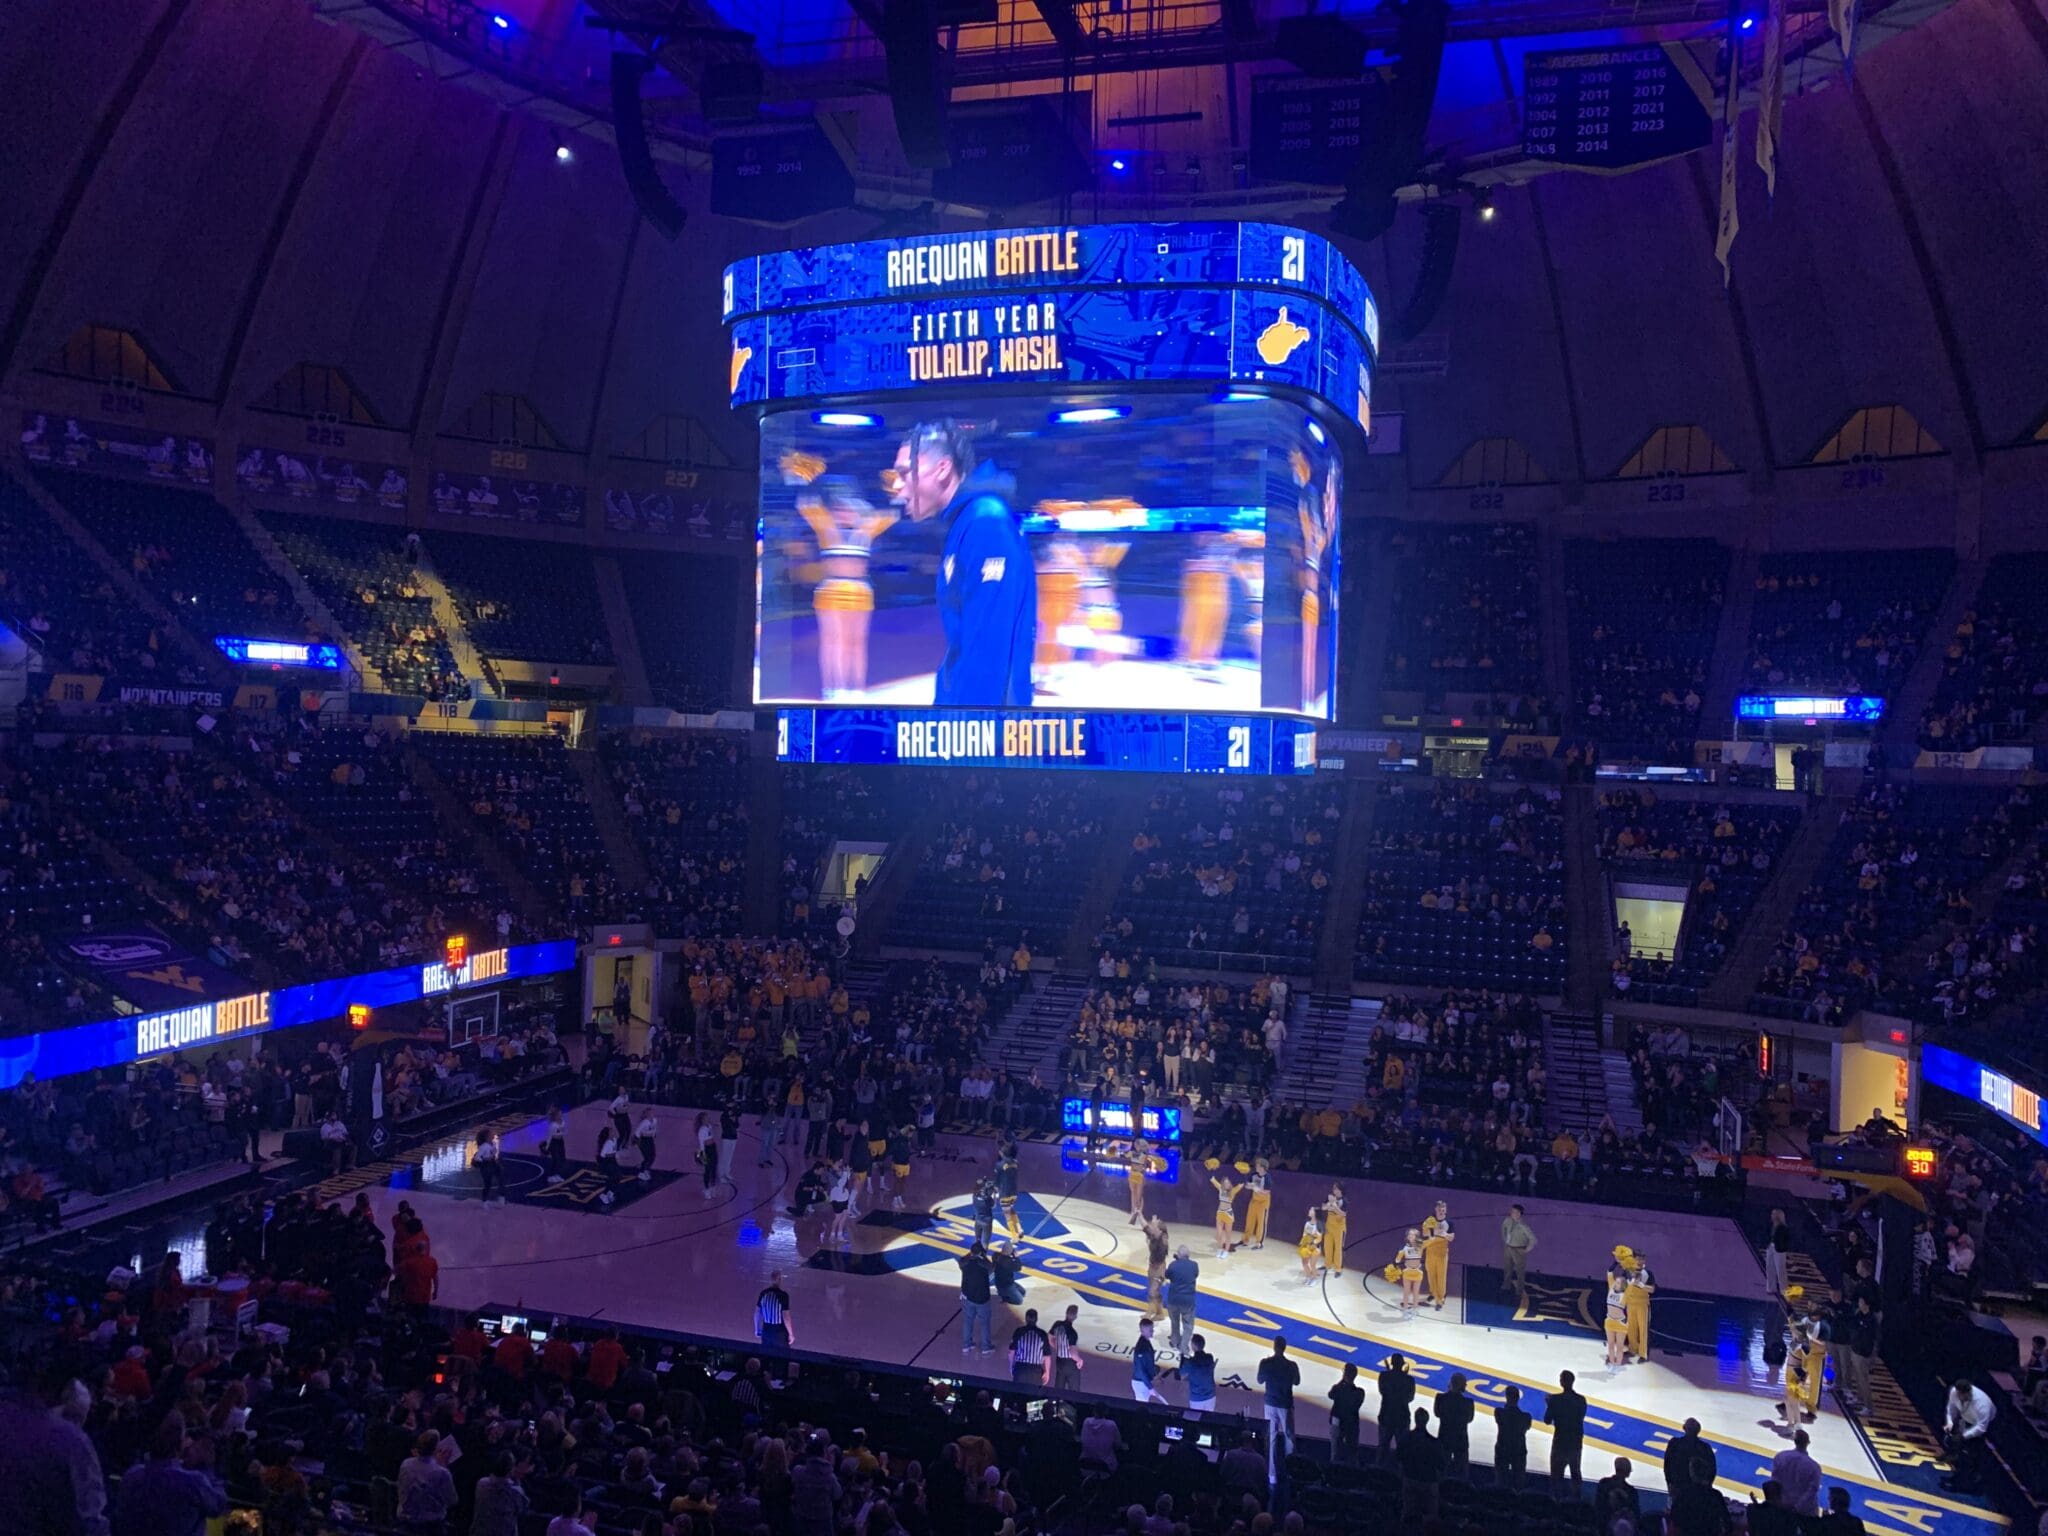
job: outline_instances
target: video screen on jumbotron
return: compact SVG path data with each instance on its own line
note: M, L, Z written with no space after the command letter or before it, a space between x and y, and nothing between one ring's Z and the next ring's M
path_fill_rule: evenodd
M755 691L757 703L1331 715L1337 632L1338 533L1344 468L1339 442L1298 403L1261 391L1224 387L1207 390L1016 394L932 390L913 399L773 411L762 417Z

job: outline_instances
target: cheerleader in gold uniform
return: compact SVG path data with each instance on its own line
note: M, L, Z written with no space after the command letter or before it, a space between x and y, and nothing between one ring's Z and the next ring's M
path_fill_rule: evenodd
M1610 1270L1607 1279L1604 1328L1606 1343L1606 1362L1611 1368L1626 1365L1626 1314L1624 1285L1621 1274Z
M1436 1202L1433 1214L1425 1220L1420 1229L1423 1240L1423 1251L1432 1302L1437 1311L1443 1308L1448 1291L1448 1255L1455 1236L1446 1201Z
M1323 1241L1326 1267L1336 1276L1342 1277L1347 1222L1345 1197L1341 1185L1333 1183L1324 1207Z
M1130 1204L1129 1225L1141 1224L1145 1216L1145 1180L1148 1164L1148 1155L1143 1142L1134 1142L1131 1146L1126 1170Z
M1301 1261L1304 1284L1312 1283L1317 1277L1321 1267L1323 1255L1323 1233L1317 1221L1315 1208L1311 1206L1306 1218L1303 1231L1298 1244L1298 1253Z
M833 485L829 479L814 488L809 483L823 467L822 461L803 455L784 456L784 473L805 482L807 488L798 494L797 507L816 537L822 574L812 596L818 625L820 682L826 699L857 696L865 689L869 633L875 601L869 575L873 543L898 519L895 510L879 512L853 493L850 485Z
M1236 530L1225 537L1238 552L1232 562L1232 573L1243 588L1247 613L1242 632L1255 660L1262 654L1263 608L1265 581L1265 532L1261 530Z
M1333 464L1324 486L1319 507L1309 487L1306 459L1297 452L1296 476L1303 493L1298 509L1302 538L1302 563L1298 575L1300 587L1302 694L1303 708L1310 711L1317 696L1318 652L1324 556L1334 537L1339 493L1338 474Z
M1412 1315L1420 1305L1425 1251L1418 1228L1409 1228L1404 1243L1387 1269L1389 1278L1398 1278L1401 1288L1401 1309L1404 1315Z
M1227 1255L1232 1250L1235 1219L1234 1201L1238 1193L1244 1186L1229 1181L1226 1175L1212 1176L1211 1182L1218 1195L1218 1206L1215 1219L1216 1245L1215 1253L1219 1256Z
M1264 1248L1271 1199L1271 1193L1268 1184L1268 1165L1265 1159L1258 1159L1245 1187L1249 1191L1244 1226L1244 1245L1255 1248Z
M1783 1397L1778 1410L1791 1426L1815 1421L1823 1390L1827 1346L1816 1318L1795 1314L1790 1321L1791 1336L1784 1370ZM1798 1303L1803 1295L1803 1287L1791 1286L1786 1293L1787 1302Z
M1201 665L1212 665L1220 658L1228 615L1232 569L1227 552L1214 536L1203 539L1194 557L1184 562L1180 616L1180 643L1183 660Z
M1040 665L1070 661L1073 651L1059 639L1062 630L1078 614L1080 603L1081 573L1087 561L1078 544L1073 539L1054 539L1039 557L1036 579L1038 608L1034 661Z

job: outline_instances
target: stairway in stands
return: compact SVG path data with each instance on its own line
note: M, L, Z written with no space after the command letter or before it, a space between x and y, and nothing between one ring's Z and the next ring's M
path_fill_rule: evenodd
M1365 1096L1365 1048L1384 1008L1381 1000L1338 993L1298 993L1291 999L1288 1020L1289 1032L1282 1069L1273 1087L1273 1098L1280 1103L1348 1108Z
M1642 1128L1642 1121L1635 1099L1633 1080L1624 1053L1601 1046L1599 1018L1584 1012L1560 1010L1547 1015L1542 1054L1548 1078L1547 1121L1552 1127L1569 1127L1584 1137L1606 1115L1611 1115L1618 1130L1624 1133Z
M1071 1035L1073 1025L1090 984L1086 975L1073 972L1033 972L1031 992L1015 1001L984 1045L983 1058L990 1064L1022 1075L1041 1068L1051 1080L1056 1070L1060 1050Z

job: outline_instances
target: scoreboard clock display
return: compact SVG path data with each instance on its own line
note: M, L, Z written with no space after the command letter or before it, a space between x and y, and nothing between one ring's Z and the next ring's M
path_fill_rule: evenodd
M1711 120L1706 101L1671 47L1655 45L1531 54L1524 65L1523 148L1525 155L1563 165L1602 170L1620 170L1699 149L1710 141Z

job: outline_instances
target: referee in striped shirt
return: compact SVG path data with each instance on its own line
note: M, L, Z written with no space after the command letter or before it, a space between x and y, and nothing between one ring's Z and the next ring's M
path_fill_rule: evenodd
M1021 1384L1049 1385L1051 1376L1051 1354L1049 1336L1038 1325L1037 1309L1026 1309L1024 1325L1014 1331L1010 1351L1013 1382Z
M758 1294L754 1320L757 1341L766 1349L785 1351L792 1345L793 1337L790 1322L790 1297L783 1288L784 1274L778 1269L770 1274L770 1284Z

